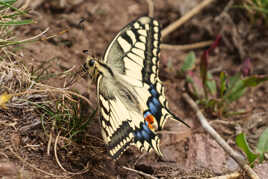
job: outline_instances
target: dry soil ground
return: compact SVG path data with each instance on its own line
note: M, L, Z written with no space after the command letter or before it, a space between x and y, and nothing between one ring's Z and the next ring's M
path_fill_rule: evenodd
M239 169L239 167L209 135L205 132L197 121L194 112L183 100L181 95L184 90L184 80L175 75L189 51L161 49L160 76L166 86L167 96L171 110L187 122L191 127L191 129L169 120L161 137L161 148L166 158L161 160L155 153L143 155L134 148L130 148L117 162L112 161L107 155L101 139L97 115L88 125L82 142L73 143L66 147L58 146L58 156L62 166L73 173L88 167L88 172L72 176L74 178L115 178L119 176L123 178L143 178L139 174L125 170L121 166L126 166L158 177L199 178L225 174ZM37 0L29 6L33 18L37 23L19 28L16 32L17 36L23 38L28 38L37 34L49 27L48 35L58 34L55 38L24 45L18 51L19 56L17 60L21 60L27 66L38 66L44 62L51 65L46 69L52 74L71 68L79 68L86 58L82 50L88 50L90 54L100 58L103 54L106 46L121 28L131 21L148 13L146 1L128 0L106 0L42 1ZM267 28L262 21L254 23L250 22L244 10L237 8L231 8L224 12L229 1L220 1L213 3L178 29L166 37L162 42L170 44L189 44L202 41L213 40L220 33L223 39L209 60L209 70L214 70L215 75L223 70L232 75L240 69L243 61L247 58L252 59L253 74L267 74L268 40L268 33ZM44 128L40 125L24 133L21 129L33 122L33 118L28 116L24 113L18 113L14 116L6 116L0 120L7 120L16 119L16 126L7 127L0 124L0 130L1 139L6 142L0 145L0 160L12 162L21 173L24 178L35 178L54 177L37 170L36 168L58 176L63 176L69 173L61 169L57 164L52 151L48 157L47 152L48 139L44 134ZM249 112L244 115L217 120L213 114L206 114L211 119L212 124L228 143L236 149L234 141L238 126L247 134L250 145L254 148L258 137L268 123L268 115L267 110L268 106L268 87L267 83L249 91L232 106L235 110L243 109ZM190 9L198 5L200 1L154 0L155 12L154 17L159 20L163 28L182 16ZM92 104L96 104L95 88L93 84L88 84L84 79L80 79L73 84L72 89L89 98ZM63 87L65 81L55 78L43 82L56 87ZM193 49L199 59L204 49ZM94 110L96 106L91 106L88 115ZM68 31L60 35L57 33L67 29ZM5 111L0 111L0 117L5 115ZM83 23L79 24L82 19L86 19ZM53 140L58 133L53 134ZM12 150L6 148L12 146ZM24 160L19 160L19 156Z

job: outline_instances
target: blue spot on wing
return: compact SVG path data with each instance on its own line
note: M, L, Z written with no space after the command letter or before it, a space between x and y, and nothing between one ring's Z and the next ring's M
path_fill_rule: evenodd
M159 96L160 96L159 92L157 91L155 86L157 85L151 85L149 89L149 91L151 94L151 95L148 99L147 101L148 111L154 116L158 123L158 127L159 125L162 114L162 109L163 107L159 100Z
M153 95L151 96L158 98L159 96L159 94L151 84L150 90L149 88L151 94Z
M144 114L144 118L145 118L149 115L150 115L152 114L148 111L147 110Z
M160 119L162 114L161 115L161 110L162 106L158 98L152 96L148 99L147 103L149 110L154 117Z
M161 105L158 99L154 97L153 99L152 97L152 101L157 108L159 108Z
M143 137L140 131L136 131L135 133L135 137L139 140L143 140Z
M144 141L146 141L151 144L151 140L155 138L156 134L153 133L145 123L141 123L139 128L134 131L134 133L135 139L134 137L134 142L141 141L139 142L144 143Z
M143 127L144 131L148 132L146 133L151 133L151 131L148 126L148 122L146 120L146 124L143 124Z
M146 133L148 132L144 130L141 130L141 133L143 137L146 141L149 141L150 139L150 133Z
M156 115L157 111L158 111L157 106L156 107L152 101L149 101L148 103L149 109L153 115Z
M156 120L157 120L158 124L160 123L160 119L162 115L162 110L161 112L162 106L162 105L159 100L159 96L160 96L155 87L155 85L151 85L149 91L151 94L147 101L148 110L144 112L143 117L144 115L144 119L150 115L153 115ZM134 142L140 141L143 144L146 140L149 144L153 144L151 142L157 135L148 127L148 123L146 120L145 122L140 124L139 128L136 128L134 131Z

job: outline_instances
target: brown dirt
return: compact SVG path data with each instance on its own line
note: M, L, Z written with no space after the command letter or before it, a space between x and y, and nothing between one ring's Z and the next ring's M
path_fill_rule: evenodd
M130 148L117 162L113 162L106 154L103 143L99 141L101 137L97 118L88 125L88 132L84 134L83 142L78 143L74 142L66 148L59 146L58 155L63 167L75 173L89 165L89 171L83 174L73 176L73 178L114 178L118 176L122 178L142 178L141 175L125 170L122 166L133 168L158 177L169 178L201 178L222 175L237 170L238 166L209 135L204 132L197 121L194 113L182 99L181 95L184 90L184 81L177 76L176 72L181 66L188 52L161 49L160 78L164 81L167 91L167 96L171 110L186 121L193 128L189 129L172 121L168 122L161 137L161 149L165 155L165 159L161 159L154 153L143 155L134 148ZM23 45L19 52L18 60L22 61L28 66L37 66L55 57L48 70L51 74L74 67L78 69L87 56L82 51L88 49L89 53L97 57L101 57L108 43L123 26L137 17L147 14L147 6L145 2L131 0L127 1L123 0L112 1L108 0L94 0L90 1L74 1L62 5L48 1L33 4L31 15L38 23L28 26L20 27L17 32L17 36L24 38L34 36L49 27L48 35L56 34L68 28L67 32L52 39ZM250 23L244 11L239 9L231 9L224 14L223 10L228 1L222 1L212 4L177 30L164 39L165 44L184 44L215 39L216 35L221 34L223 39L220 45L209 59L209 69L218 72L222 70L232 74L240 69L242 61L246 58L253 58L253 74L267 74L268 54L267 48L268 44L268 31L263 29L262 25ZM0 165L7 161L14 165L24 178L35 178L52 177L33 168L37 168L55 175L64 175L68 173L60 169L56 162L54 155L46 156L46 150L48 141L41 126L22 133L21 128L32 122L32 118L28 119L19 115L4 119L18 123L14 126L7 127L0 124L0 134L5 141L0 147ZM233 118L223 119L227 121L237 121L236 125L218 123L216 119L212 125L235 149L234 138L238 127L245 132L252 147L256 146L256 139L268 124L268 97L268 87L267 83L249 91L232 106L238 109L244 109L250 112L245 115ZM179 8L187 9L184 4L171 0L167 1L155 0L155 17L164 27L180 17L182 13ZM71 88L90 98L91 103L96 105L95 86L80 78ZM64 81L59 79L49 80L46 83L52 86L63 87ZM198 58L199 58L204 49L194 49ZM78 25L82 18L87 19L83 24ZM66 139L60 137L59 142L64 143ZM197 5L196 1L193 1L193 6ZM18 160L18 155L24 160ZM91 136L96 136L95 141ZM165 131L173 131L171 134ZM27 163L31 164L31 168Z

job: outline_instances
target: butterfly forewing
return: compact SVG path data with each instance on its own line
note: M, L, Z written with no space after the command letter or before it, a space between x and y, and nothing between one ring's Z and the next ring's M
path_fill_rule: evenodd
M155 20L149 17L142 17L124 27L119 33L112 41L106 50L103 61L113 70L121 74L122 74L122 78L126 79L131 85L142 87L144 82L146 83L150 83L155 81L157 76L158 68L158 58L160 38L160 30L159 23Z

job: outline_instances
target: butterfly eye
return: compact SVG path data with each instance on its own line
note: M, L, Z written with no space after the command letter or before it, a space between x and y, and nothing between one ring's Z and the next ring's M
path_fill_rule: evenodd
M95 60L92 59L88 61L90 62L88 63L91 68L95 63Z

